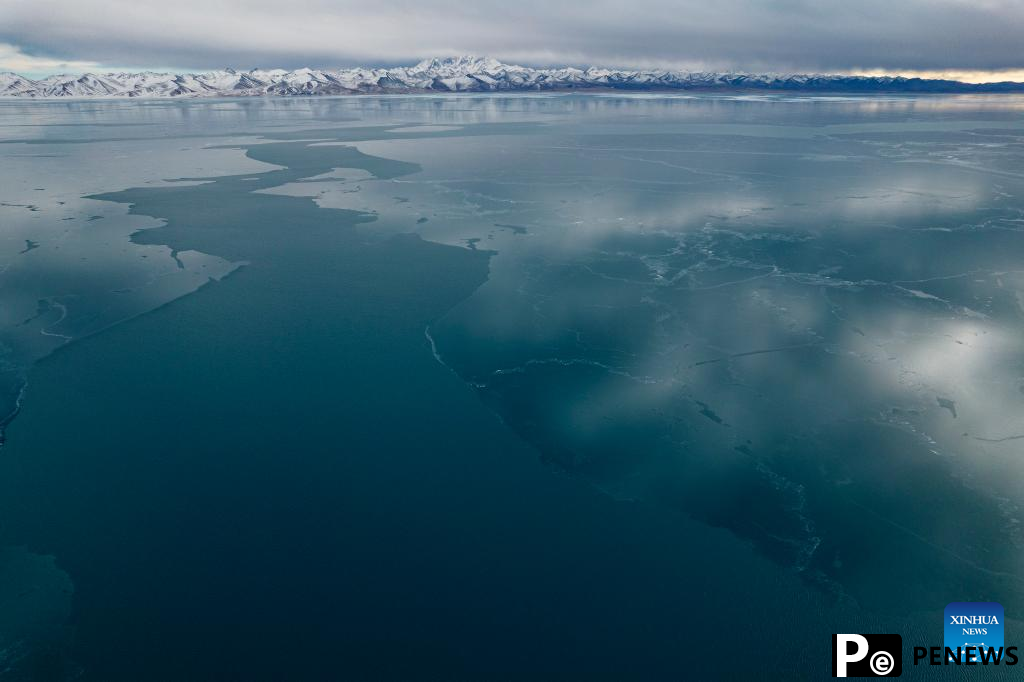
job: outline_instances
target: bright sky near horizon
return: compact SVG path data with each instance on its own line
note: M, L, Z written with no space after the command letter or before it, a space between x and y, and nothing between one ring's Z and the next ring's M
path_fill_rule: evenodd
M423 57L475 54L528 65L587 65L771 72L880 73L952 78L976 82L1024 79L1024 3L1019 0L781 0L592 0L586 3L545 0L287 0L35 0L4 0L0 5L0 68L32 77L61 72L128 70L202 70L231 66L235 68L412 64Z

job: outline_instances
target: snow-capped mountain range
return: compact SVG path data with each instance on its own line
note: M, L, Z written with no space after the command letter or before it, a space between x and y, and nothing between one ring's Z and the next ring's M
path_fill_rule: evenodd
M306 68L288 71L283 69L239 71L228 69L204 73L173 74L156 72L58 75L35 81L10 72L0 73L0 96L38 98L61 97L189 97L329 95L398 93L556 91L591 90L664 91L676 90L731 91L752 90L822 92L1024 92L1024 83L1013 82L974 84L955 81L881 76L720 73L655 70L619 70L600 68L535 68L505 64L494 59L473 57L424 60L412 67L321 70Z

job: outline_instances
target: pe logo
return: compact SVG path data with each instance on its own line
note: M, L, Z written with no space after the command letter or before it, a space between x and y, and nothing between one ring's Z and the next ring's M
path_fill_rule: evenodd
M897 634L833 634L833 677L899 677L902 672L902 637Z
M944 614L944 647L955 654L960 647L963 663L980 663L982 654L990 649L1001 651L1004 645L1004 611L1002 606L995 602L953 602L946 606Z

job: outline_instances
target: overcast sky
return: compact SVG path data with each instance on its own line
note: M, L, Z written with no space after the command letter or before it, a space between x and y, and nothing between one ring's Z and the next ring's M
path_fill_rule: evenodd
M240 68L409 64L428 56L476 54L528 65L656 66L718 70L833 72L981 72L1024 69L1024 0L589 0L203 0L0 0L0 68L30 75L103 69L175 68L201 70L231 66Z

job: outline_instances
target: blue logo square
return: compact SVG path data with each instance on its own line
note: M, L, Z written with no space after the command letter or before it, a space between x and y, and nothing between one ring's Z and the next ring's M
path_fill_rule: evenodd
M996 654L1004 645L1004 611L1002 606L995 602L954 602L947 605L944 614L944 646L955 654L958 646L961 650L961 659L963 663L972 662L982 663L983 650L987 656L988 649L994 649ZM967 647L974 647L973 652L967 653Z

